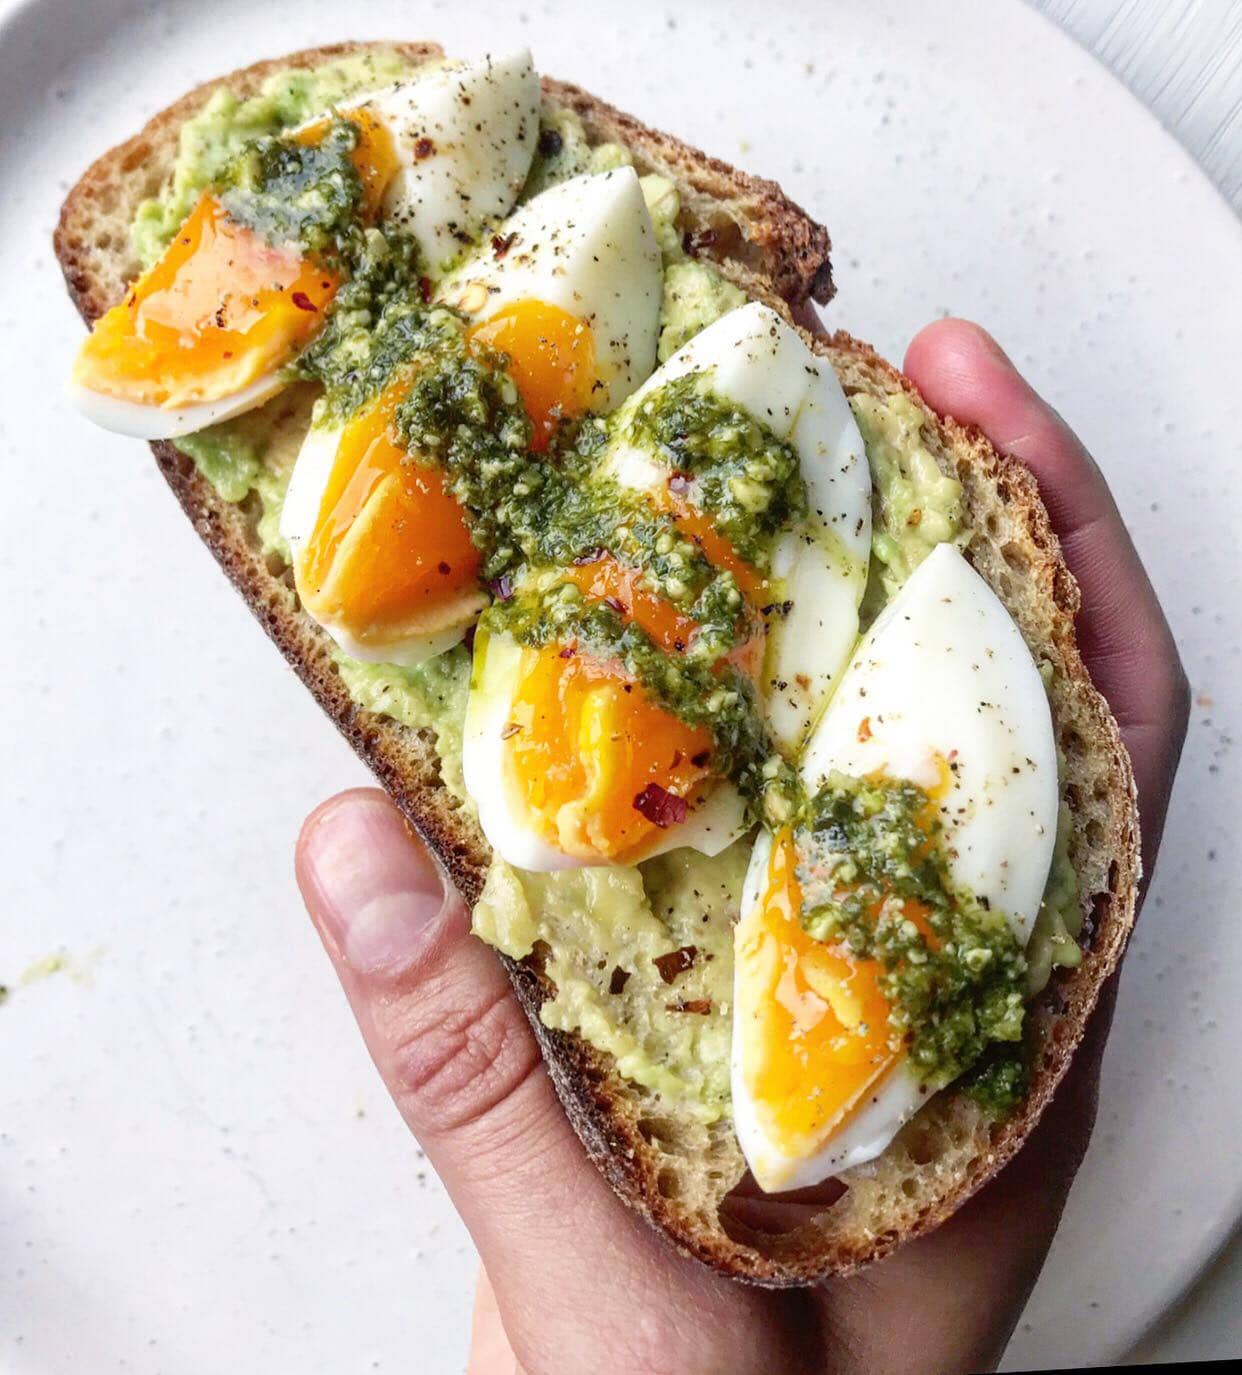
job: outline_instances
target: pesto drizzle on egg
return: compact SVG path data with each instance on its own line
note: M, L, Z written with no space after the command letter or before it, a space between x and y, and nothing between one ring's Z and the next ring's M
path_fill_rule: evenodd
M803 898L801 923L814 940L842 946L855 958L880 964L879 987L888 1002L893 1047L906 1047L911 1067L920 1081L937 1090L974 1068L967 1085L994 1115L1003 1115L1025 1089L1025 1059L1022 1046L1027 965L1023 948L1005 915L954 882L949 872L938 805L922 787L908 781L877 778L860 779L833 773L804 805L795 833Z

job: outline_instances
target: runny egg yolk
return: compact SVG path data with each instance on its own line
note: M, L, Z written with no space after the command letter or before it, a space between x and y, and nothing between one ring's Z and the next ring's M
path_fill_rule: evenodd
M339 275L307 259L296 246L270 244L252 230L232 220L216 195L205 191L160 260L137 279L121 302L100 317L80 350L74 366L74 381L90 390L139 404L170 408L220 400L240 392L286 365L320 328L324 310L340 286ZM364 110L349 116L359 127L359 139L351 155L364 185L364 215L372 215L397 164L388 129ZM299 142L314 143L329 126L325 119L292 135Z
M486 320L470 327L468 341L508 355L508 370L533 427L531 450L543 453L560 420L580 417L590 408L597 380L592 332L587 323L557 306L532 298L517 300ZM467 311L479 308L486 298L486 289L480 286L483 296L476 306L468 287L460 306Z
M690 727L649 698L640 685L619 677L615 668L552 644L538 650L526 649L506 731L508 778L543 839L567 855L597 863L629 863L641 858L665 828L701 801L711 781L712 736L707 729Z
M81 348L74 365L74 381L92 390L136 403L172 407L212 401L235 394L283 366L318 329L324 309L340 285L337 276L303 258L296 249L274 247L232 220L215 197L205 192L160 261L133 283L124 300L101 317Z
M395 436L395 411L409 391L410 377L403 374L343 429L312 534L294 561L298 592L311 614L325 623L345 625L360 642L381 645L410 634L442 628L461 614L463 603L481 598L477 582L481 557L471 539L463 511L448 489L443 471L410 458Z
M801 926L802 890L797 874L798 852L791 830L785 829L773 837L766 891L738 929L735 951L738 986L747 988L747 1024L741 1029L742 1073L766 1136L791 1158L806 1159L865 1099L867 1092L900 1061L901 1051L891 1047L887 1000L879 989L880 963L854 956L845 946L816 942Z

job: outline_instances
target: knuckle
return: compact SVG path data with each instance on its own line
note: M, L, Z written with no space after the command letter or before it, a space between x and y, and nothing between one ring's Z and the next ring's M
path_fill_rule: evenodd
M440 1005L436 999L394 1031L391 1041L391 1078L403 1113L416 1129L440 1134L476 1131L540 1068L541 1056L520 1008L506 987L489 995L482 1003Z

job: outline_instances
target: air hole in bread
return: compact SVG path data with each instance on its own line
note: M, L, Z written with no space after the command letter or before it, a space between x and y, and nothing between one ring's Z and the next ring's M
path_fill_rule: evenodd
M657 1176L657 1189L661 1197L673 1201L679 1198L681 1190L681 1182L677 1173L674 1169L666 1167L660 1170Z
M1001 554L1009 568L1020 574L1027 574L1030 569L1030 560L1028 555L1021 545L1010 540L1001 546Z
M640 1133L649 1144L662 1147L665 1140L676 1138L677 1132L676 1125L668 1120L657 1117L640 1118L637 1125Z
M925 1165L934 1159L939 1148L939 1144L928 1124L920 1118L915 1120L903 1133L905 1149L911 1161L916 1165Z

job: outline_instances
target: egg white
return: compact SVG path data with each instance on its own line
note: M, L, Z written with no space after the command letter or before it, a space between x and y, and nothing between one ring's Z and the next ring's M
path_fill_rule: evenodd
M583 175L554 185L532 198L498 227L496 236L506 245L502 253L487 243L445 278L436 295L439 301L464 310L481 323L519 300L535 300L555 306L589 324L592 334L598 383L591 409L597 412L611 411L649 375L655 363L662 284L661 258L638 176L630 166L607 172Z
M471 683L464 726L462 766L466 789L478 808L480 824L491 846L504 861L527 871L542 872L590 866L591 860L565 854L542 838L531 825L506 778L504 732L512 717L513 696L518 684L522 647L507 634L479 630L475 639ZM691 847L711 857L719 853L747 829L745 806L735 787L723 781L714 784L705 802L690 812L684 822L663 830L643 859L681 847Z
M271 372L243 389L219 400L174 407L135 402L93 390L71 379L65 385L66 398L86 418L102 428L131 437L146 440L172 439L197 432L209 426L238 416L261 405L283 389L287 382L278 372Z
M770 615L760 690L766 719L777 744L790 754L796 751L830 694L857 640L859 607L865 585L871 538L871 481L863 443L848 402L830 363L814 355L799 334L766 305L751 301L708 326L661 366L626 405L625 415L634 414L661 386L690 373L703 372L713 392L750 413L796 450L808 498L808 519L778 539L771 566L771 602L789 609ZM603 460L619 483L638 489L666 483L669 470L660 458L635 448L621 429L622 439Z
M388 128L400 166L386 190L381 214L385 222L412 234L422 250L428 275L435 279L476 240L484 227L510 212L531 168L539 131L540 83L527 48L503 57L441 66L424 76L368 98L363 105Z
M1028 940L1050 871L1058 806L1056 747L1047 695L1030 651L999 598L952 544L942 544L930 553L867 633L807 745L799 772L813 793L833 770L858 778L877 772L932 788L942 781L941 758L954 760L948 793L938 800L945 827L943 846L952 880L1004 913L1020 942ZM754 997L739 962L735 974L732 1073L734 1116L739 1142L758 1184L769 1192L804 1187L877 1157L929 1095L904 1062L899 1062L819 1148L802 1158L789 1157L762 1129L743 1074L749 1008ZM770 841L765 834L756 842L745 884L738 936L755 915L767 884Z
M367 109L389 130L399 167L384 196L382 219L414 235L433 278L490 222L511 210L529 171L538 136L540 87L528 50L502 58L439 66L429 73L392 88L346 101L343 110ZM175 407L125 400L70 381L66 395L82 414L105 429L148 440L177 438L244 413L266 402L287 384L283 369L274 369L243 389L217 400Z

